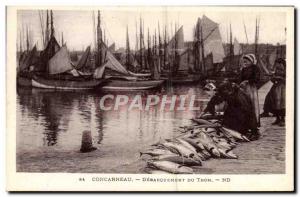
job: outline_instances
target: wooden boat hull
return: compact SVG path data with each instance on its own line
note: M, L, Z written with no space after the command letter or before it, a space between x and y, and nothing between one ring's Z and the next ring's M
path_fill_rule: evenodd
M93 89L100 86L105 81L103 80L90 80L80 81L64 80L60 80L46 79L38 77L34 77L32 80L32 86L36 88L50 89L67 90L84 90Z
M165 81L163 80L153 80L135 81L117 80L112 80L108 82L101 88L104 90L128 90L126 91L135 90L143 90L155 88L160 86Z
M28 87L32 87L32 79L31 77L23 76L17 76L17 85L19 86Z

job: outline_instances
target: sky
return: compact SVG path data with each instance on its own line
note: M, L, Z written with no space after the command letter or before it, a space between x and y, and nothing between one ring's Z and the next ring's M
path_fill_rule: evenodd
M105 32L109 45L114 42L117 48L125 47L126 43L126 26L129 30L130 47L134 50L136 39L136 22L139 26L139 18L142 17L144 21L145 31L146 38L148 27L151 35L158 29L158 23L160 23L161 34L162 32L162 26L168 24L168 34L173 36L175 29L174 24L183 25L184 35L184 41L193 41L193 29L199 16L205 15L219 25L221 36L224 43L228 41L229 24L231 24L233 37L242 43L247 43L244 25L245 23L249 43L253 43L255 35L255 21L257 17L260 19L260 24L259 43L268 43L273 44L285 42L286 12L270 9L262 11L256 8L245 10L237 8L219 11L212 8L206 9L202 7L150 7L146 8L136 7L105 7L100 9L101 13L101 27ZM93 44L93 10L71 10L53 9L55 34L56 38L60 40L62 31L64 40L70 50L80 50L88 46ZM38 10L18 10L17 14L18 36L18 44L20 39L19 33L24 32L27 26L31 32L32 43L37 43L39 50L42 46L41 35L41 24ZM45 11L42 11L44 15L45 22Z

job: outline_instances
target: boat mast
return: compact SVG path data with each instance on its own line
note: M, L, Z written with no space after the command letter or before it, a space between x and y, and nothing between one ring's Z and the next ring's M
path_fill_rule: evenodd
M247 32L245 22L243 20L244 30L246 38L247 44L249 44Z
M234 56L233 47L232 37L232 33L231 22L230 24L230 35L229 39L230 39L229 57L230 66L234 65L233 64L233 54Z
M176 75L178 68L178 62L179 64L178 59L178 55L177 51L178 47L177 27L177 23L175 22L175 31L174 40L175 38L174 42L175 40L174 45L174 61L173 66L174 66L173 70L175 73Z
M30 50L29 47L30 49L29 36L29 30L27 25L26 28L26 50L29 51Z
M201 65L201 71L202 71L205 76L206 74L205 61L204 57L205 59L204 52L204 45L203 41L204 43L203 36L203 31L201 21L200 23L200 39L201 55L201 60L202 58Z
M49 41L49 12L47 9L46 14L46 26L45 41L45 47Z
M64 45L64 41L63 32L61 32L61 41L62 45Z
M128 26L127 24L126 31L126 63L125 64L127 68L128 69L130 65L130 50L129 39Z
M142 21L142 28L143 36L142 43L143 41L143 46L145 49L146 51L146 48L144 36L145 35L144 32L145 28L144 27L144 18ZM145 69L149 69L148 62L147 63L147 58L144 56L146 56L144 51L143 56L143 58Z
M140 15L140 62L142 70L144 69L143 58L143 40L142 42L143 38L142 25L142 20Z
M200 42L200 20L201 20L199 17L196 25L195 36L195 50L194 48L195 56L195 69L196 71L200 71L200 72L202 71L201 66L201 58L200 53L201 49Z
M161 64L162 52L162 46L160 32L160 26L158 21L158 36L159 42L158 51L159 49L158 53L159 57L158 58L158 69L160 72L161 68Z
M255 37L255 51L254 51L256 58L258 54L258 47L259 33L259 21L256 17L256 22Z
M164 66L166 69L167 63L168 54L168 50L167 47L168 49L167 42L167 28L165 24L164 40Z
M44 29L43 16L41 11L40 10L38 11L39 15L40 22L41 28L42 39L42 43L43 47L42 45L43 48L46 46L45 35Z
M157 48L157 44L156 33L156 28L155 30L153 40L153 53L156 57L157 53L157 50L156 52Z
M135 61L137 59L138 51L138 31L137 26L137 22L135 19L135 27L136 33L135 48Z
M20 49L19 50L21 55L23 51L22 46L22 31L20 31L20 42L19 40L20 44Z
M147 61L148 67L150 70L151 72L153 68L152 69L152 65L150 65L151 59L150 61L151 57L151 40L149 31L149 27L147 30L148 30L147 33L147 47L148 45L147 54Z
M51 38L54 37L54 31L53 18L53 12L54 11L50 10L51 22L50 27L51 25L51 32L50 36Z
M92 14L93 24L93 40L94 44L93 42L94 46L94 50L95 52L97 47L96 46L97 41L96 40L96 26L95 17L95 13L94 10Z
M198 54L197 50L198 52L197 48L198 44L197 42L198 42L197 36L198 24L198 20L195 27L194 26L193 37L194 41L193 42L193 46L192 44L193 51L192 51L194 55L194 70L197 71L198 69Z
M100 16L101 18L100 12L98 9L98 13L97 28L97 57L96 66L101 66L103 62L102 51L102 34L101 25L101 21Z

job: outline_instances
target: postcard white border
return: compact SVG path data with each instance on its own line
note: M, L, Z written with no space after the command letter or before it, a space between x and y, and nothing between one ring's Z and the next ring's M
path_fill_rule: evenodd
M209 175L205 174L183 175L160 175L138 174L93 174L71 173L17 173L16 168L16 71L15 67L16 63L15 53L16 55L17 20L16 10L20 9L60 9L65 10L70 9L75 10L86 9L111 9L118 6L102 7L98 7L60 6L17 6L15 7L7 7L7 45L6 80L7 84L6 101L6 119L7 123L6 134L6 181L7 179L6 188L9 191L292 191L294 188L294 78L294 7L288 7L224 7L184 6L184 8L197 9L200 7L206 11L241 11L250 12L254 9L257 11L283 11L287 13L287 73L286 84L287 88L286 97L287 104L286 108L287 112L286 117L286 174L258 175ZM88 180L92 177L131 177L134 179L142 179L143 177L172 178L184 178L186 179L200 177L213 179L226 177L231 179L231 183L217 182L210 183L204 182L164 183L143 182L139 181L127 182L109 182L77 181L81 176ZM173 9L182 9L182 7L170 6ZM131 9L132 7L125 6L124 9ZM139 7L139 9L145 9L148 7Z

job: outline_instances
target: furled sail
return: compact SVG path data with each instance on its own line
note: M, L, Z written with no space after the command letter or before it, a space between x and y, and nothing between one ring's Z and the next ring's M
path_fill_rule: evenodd
M91 55L90 51L91 47L89 46L88 46L85 51L78 63L75 67L77 70L80 70L89 66L91 66L90 61L89 62Z
M32 50L29 52L25 52L21 55L19 63L19 67L20 71L22 71L29 68L34 62L34 60L37 56L37 49L35 45Z
M63 45L56 54L49 60L48 67L49 74L56 74L63 73L67 71L69 71L73 69L66 45Z
M234 50L234 55L240 55L242 52L241 46L236 38L234 38L233 48Z
M46 47L41 53L40 60L40 62L37 66L36 64L35 70L37 71L41 71L45 72L47 69L47 64L50 59L59 51L60 47L60 46L54 36L53 35L49 41Z
M273 67L275 63L275 61L277 57L277 52L275 49L269 56L268 60L269 66L272 70L273 68Z
M108 48L108 50L112 51L110 52L115 52L115 43L111 44Z
M105 69L106 67L107 61L105 64L95 69L93 76L95 79L99 79L103 78Z
M110 68L112 70L122 74L129 75L128 71L127 70L114 56L109 50L106 50L106 58L107 62L104 64L106 65L105 68Z
M204 15L203 15L202 19L200 19L199 18L198 23L200 23L202 27L202 35L204 42L204 55L206 56L212 53L213 57L213 63L219 63L223 61L223 59L225 56L224 48L223 47L222 40L219 28L217 23L214 22L210 19Z

